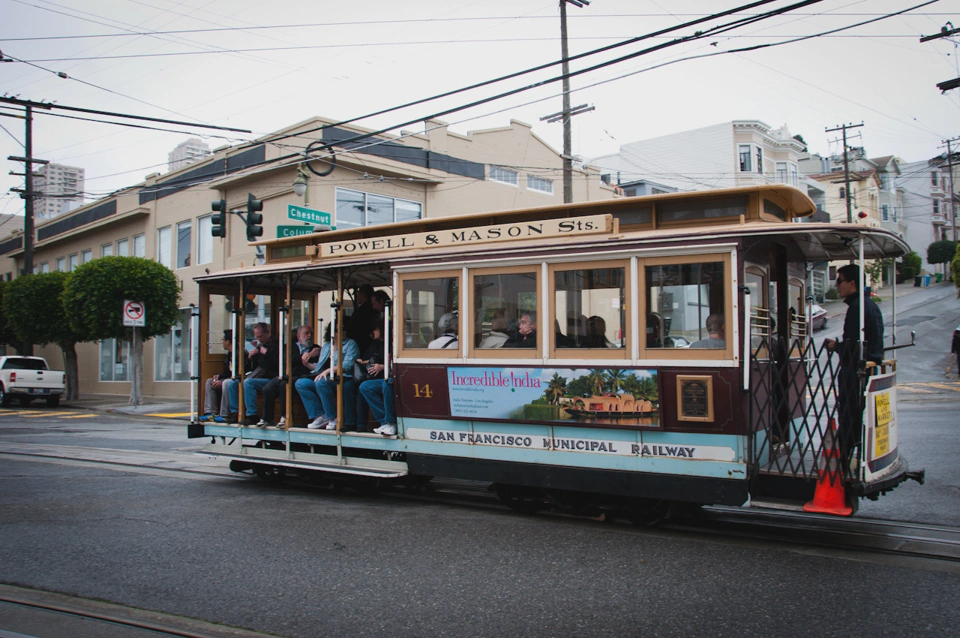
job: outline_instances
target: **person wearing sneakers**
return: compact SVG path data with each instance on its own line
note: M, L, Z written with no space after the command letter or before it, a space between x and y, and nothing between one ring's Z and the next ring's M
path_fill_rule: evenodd
M259 421L257 406L257 393L263 389L271 380L279 375L279 349L277 341L271 337L269 324L260 321L253 326L254 339L250 342L253 347L247 354L249 370L243 381L245 410L245 417L240 421L240 425L255 426ZM238 395L239 385L235 379L227 384L230 397L231 414L238 409Z
M300 395L311 422L307 426L311 429L336 429L337 411L337 397L338 383L335 377L336 369L339 361L335 335L331 335L329 365L322 368L312 384L307 382L309 378L299 380L295 387ZM343 378L344 429L355 429L357 417L356 404L357 393L356 384L352 378L353 370L352 364L359 356L359 348L353 339L345 338L343 344Z
M222 342L222 347L226 352L221 372L216 374L205 382L204 395L204 414L202 421L214 421L217 416L223 417L224 423L229 416L229 394L223 391L223 384L232 377L231 367L233 340L233 330L224 330Z
M307 363L317 363L321 353L321 348L313 343L313 331L310 325L302 325L294 332L290 352L292 367L292 377L295 383L299 378L309 376L312 370L307 367ZM269 427L274 425L274 411L277 398L280 398L280 408L281 418L277 426L286 427L285 410L285 394L286 382L282 374L268 382L263 389L263 416L257 424L258 427Z
M365 359L357 361L367 367L368 378L359 385L358 418L358 431L365 429L369 410L381 426L374 429L375 433L391 436L397 433L392 379L384 379L385 363L390 355L389 344L384 344L382 328L382 319L374 327L371 335L373 340L365 355Z

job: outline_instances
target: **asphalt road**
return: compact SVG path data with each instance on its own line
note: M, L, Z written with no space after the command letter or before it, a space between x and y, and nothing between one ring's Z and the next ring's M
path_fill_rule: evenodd
M574 635L755 636L815 634L823 636L951 636L960 620L956 598L960 577L915 566L907 567L758 545L698 539L665 532L469 508L343 495L213 477L181 478L50 463L6 459L2 465L0 576L4 582L104 600L288 636L352 635L361 636L570 636Z

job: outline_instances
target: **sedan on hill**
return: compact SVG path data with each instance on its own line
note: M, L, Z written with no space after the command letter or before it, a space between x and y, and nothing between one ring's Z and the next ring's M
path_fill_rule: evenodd
M827 311L821 306L815 304L811 306L811 318L812 328L814 331L826 328L828 320Z

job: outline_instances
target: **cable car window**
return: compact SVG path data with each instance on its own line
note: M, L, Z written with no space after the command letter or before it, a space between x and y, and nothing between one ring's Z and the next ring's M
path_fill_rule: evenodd
M674 348L726 349L725 311L725 279L723 262L707 262L646 266L646 345L647 349Z
M452 275L415 279L406 277L401 281L403 305L402 310L402 322L403 348L426 351L441 350L451 353L459 353L459 277Z
M631 225L650 225L652 221L652 206L647 206L629 210L619 211L613 214L618 221L621 228Z
M781 206L768 199L764 199L763 202L764 208L764 212L777 218L783 221L787 221L787 213Z
M747 213L748 198L744 197L722 199L683 201L665 201L658 204L657 213L659 222L677 222L693 220L716 218L736 218Z
M484 351L519 348L528 349L533 353L538 351L540 329L538 312L538 279L536 270L501 271L477 274L472 277L475 315L473 337L475 349ZM519 356L515 351L511 356Z
M624 349L626 344L626 267L621 267L605 268L567 269L554 271L554 289L553 293L555 314L554 327L556 348Z

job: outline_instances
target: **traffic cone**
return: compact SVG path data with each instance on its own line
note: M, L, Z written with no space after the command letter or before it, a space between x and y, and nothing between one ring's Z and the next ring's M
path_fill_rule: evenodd
M840 467L840 460L841 456L836 434L837 428L835 419L829 419L829 429L825 437L822 458L823 464L813 500L804 505L803 510L807 512L824 513L842 516L851 516L853 511L846 503Z

